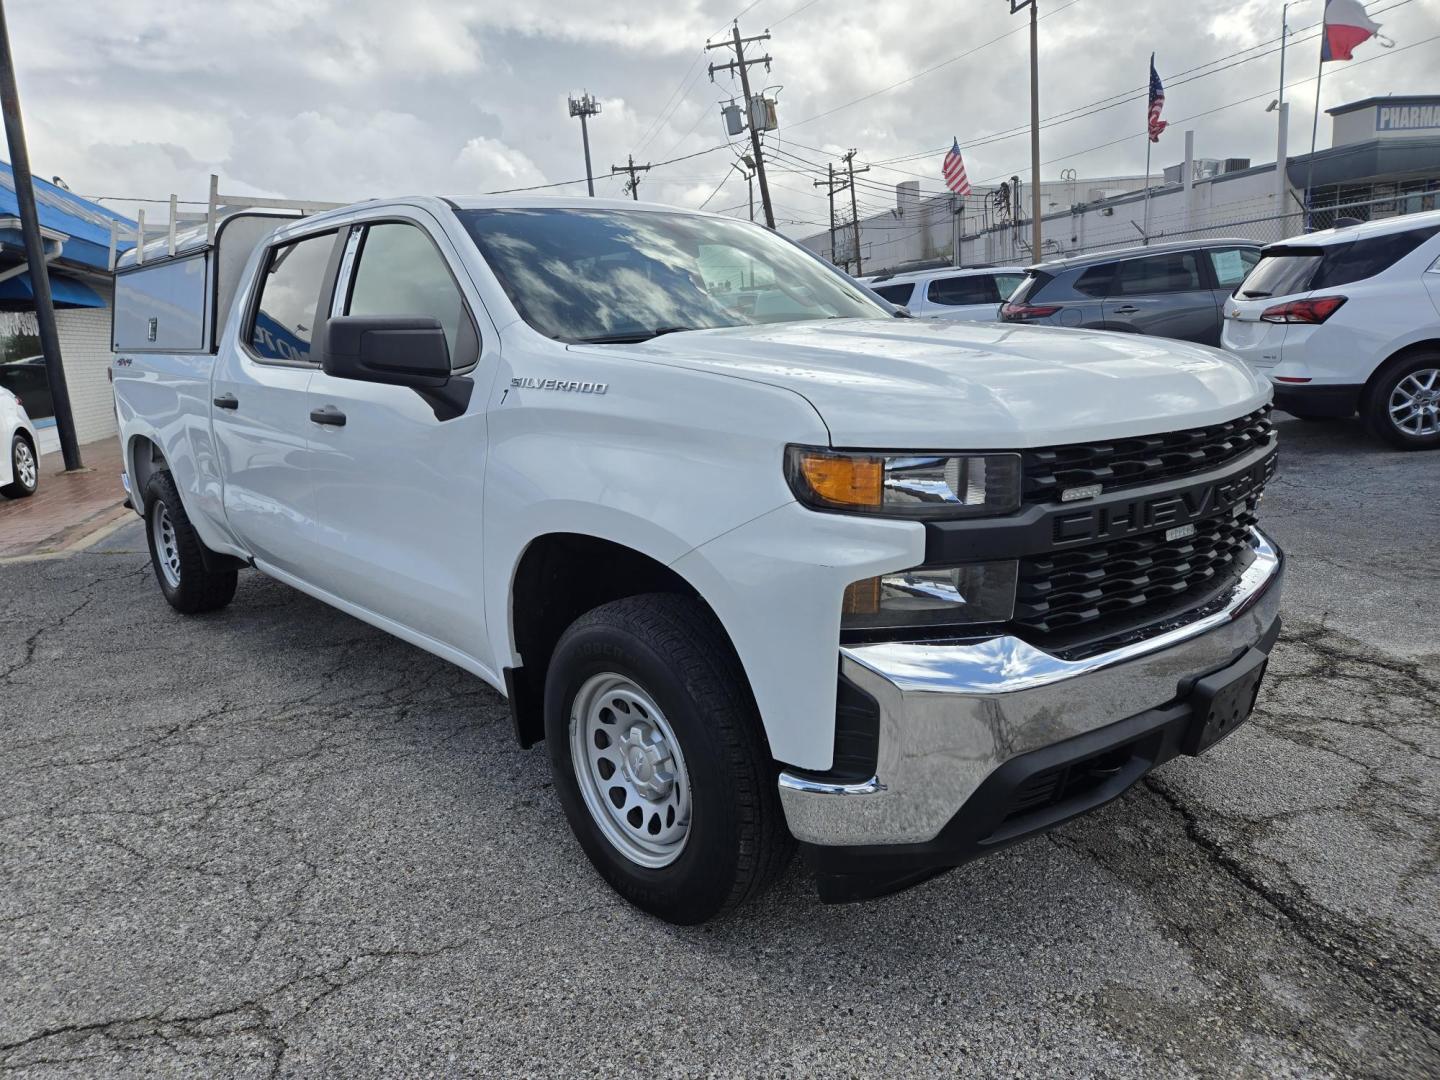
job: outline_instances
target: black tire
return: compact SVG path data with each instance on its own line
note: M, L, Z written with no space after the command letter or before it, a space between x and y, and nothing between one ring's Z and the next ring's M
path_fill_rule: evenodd
M236 570L211 571L206 568L202 553L203 545L188 518L170 473L162 470L152 475L145 489L145 511L146 533L156 578L167 601L175 610L184 614L196 614L216 610L229 603L237 589L238 575ZM179 567L166 568L162 563L163 556L157 542L158 520L163 515L173 533L173 552Z
M1390 411L1392 399L1401 383L1417 372L1427 370L1440 370L1440 349L1426 349L1397 358L1383 367L1366 390L1361 410L1367 430L1374 436L1402 449L1411 450L1423 450L1440 448L1440 431L1427 434L1416 434L1403 430L1393 420ZM1436 389L1440 389L1440 379L1436 379Z
M0 493L10 498L21 498L33 495L38 487L38 458L35 447L31 444L25 435L18 431L12 437L9 449L12 477L12 483L0 487ZM33 482L27 484L21 477L22 459L27 454L34 476Z
M569 823L592 865L618 893L637 907L675 925L698 925L760 894L784 868L795 847L784 820L777 789L778 767L772 758L741 668L712 613L696 599L679 595L651 594L622 599L602 606L581 617L563 633L548 667L545 691L545 728L556 790ZM608 839L582 796L571 749L571 712L580 690L598 675L621 675L654 699L680 744L689 786L690 825L681 850L671 863L657 869L636 863Z

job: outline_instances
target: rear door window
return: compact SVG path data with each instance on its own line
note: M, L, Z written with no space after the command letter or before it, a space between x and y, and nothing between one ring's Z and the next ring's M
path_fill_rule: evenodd
M453 368L469 367L477 358L476 340L463 297L441 254L427 233L415 225L395 222L367 226L345 314L357 316L431 316L439 321L446 337Z
M269 254L265 272L261 275L260 292L248 338L252 350L262 359L309 363L312 338L322 284L335 242L335 233L328 233L273 248Z
M1118 265L1112 296L1150 295L1198 290L1204 287L1197 252L1172 252L1125 261Z
M1118 264L1110 263L1090 267L1082 272L1073 285L1075 292L1085 296L1102 299L1109 295Z
M900 283L896 284L872 286L873 291L891 304L906 306L911 302L911 297L914 290L914 283Z
M955 306L995 304L1001 300L993 276L986 274L931 279L927 289L927 299L932 303L944 306Z
M1232 290L1241 283L1255 266L1260 258L1258 250L1250 248L1226 248L1209 250L1208 254L1215 277L1217 288Z

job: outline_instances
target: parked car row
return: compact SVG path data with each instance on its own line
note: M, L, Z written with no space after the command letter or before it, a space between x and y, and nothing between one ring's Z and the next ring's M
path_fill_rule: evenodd
M1243 239L1185 241L1047 261L1022 271L1015 267L934 270L867 279L873 292L919 317L1001 321L1155 335L1223 347L1273 384L1275 405L1302 419L1361 417L1373 435L1408 450L1440 447L1440 210L1358 224L1303 235L1268 247Z

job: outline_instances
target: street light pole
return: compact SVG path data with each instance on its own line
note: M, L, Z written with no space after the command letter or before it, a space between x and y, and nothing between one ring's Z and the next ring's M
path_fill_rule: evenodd
M35 305L38 330L64 463L67 471L83 469L62 360L42 235L40 228L12 54L3 4L0 0L0 111L3 115L27 263Z
M1032 258L1038 262L1042 258L1043 250L1041 211L1042 202L1040 180L1038 77L1038 0L1010 0L1010 8L1012 15L1028 7L1029 12L1031 145Z

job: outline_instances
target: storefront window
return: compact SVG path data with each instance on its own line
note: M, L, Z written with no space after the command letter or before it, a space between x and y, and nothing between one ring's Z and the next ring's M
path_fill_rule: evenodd
M30 418L36 421L53 417L54 411L38 335L34 312L0 312L0 384L20 398Z

